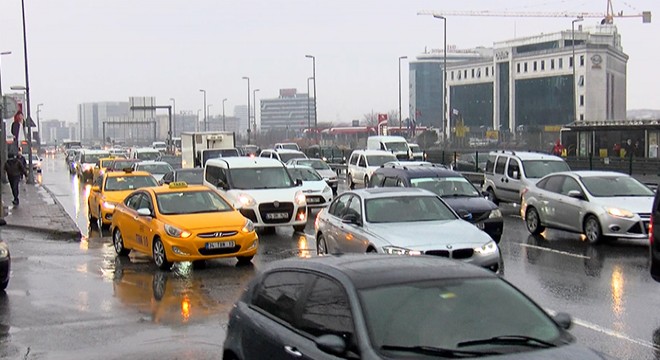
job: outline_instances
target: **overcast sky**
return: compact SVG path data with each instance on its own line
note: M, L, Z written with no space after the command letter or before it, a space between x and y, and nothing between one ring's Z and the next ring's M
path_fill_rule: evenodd
M77 121L77 103L102 101L127 101L129 96L155 96L159 104L168 104L171 97L176 99L177 111L203 109L201 89L206 89L211 114L221 114L222 99L227 97L226 112L232 115L234 106L248 102L245 76L251 77L251 89L259 88L258 98L277 98L279 88L298 88L299 92L306 92L306 79L312 75L312 62L305 54L316 55L317 86L319 121L349 121L371 111L384 112L398 108L398 57L406 55L411 59L427 48L442 48L442 20L416 15L419 10L480 10L605 12L607 0L389 0L83 0L26 0L29 65L33 118L36 104L43 103L41 118ZM630 14L650 9L655 17L653 24L643 24L639 18L614 19L622 36L623 49L630 57L628 64L628 109L660 108L659 32L660 0L614 0L615 11ZM543 18L450 17L447 22L448 44L463 48L486 46L511 38L570 29L572 18ZM24 84L23 54L20 0L1 0L0 5L0 51L13 51L12 55L2 56L2 89L8 93L10 86ZM403 63L403 110L408 108L407 63ZM596 24L601 19L585 19L584 26Z

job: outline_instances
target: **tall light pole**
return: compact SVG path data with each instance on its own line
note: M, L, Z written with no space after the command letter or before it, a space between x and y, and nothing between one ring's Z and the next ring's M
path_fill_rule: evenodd
M2 89L1 72L0 68L0 98L2 98L2 110L0 110L0 122L2 125L0 129L0 139L2 140L0 144L0 180L4 183L8 182L5 174L4 165L6 161L7 157L6 132L6 128L3 114L6 107L5 99L3 95ZM13 53L10 51L0 52L0 64L1 62L1 57ZM2 225L4 214L0 214L0 225ZM0 204L2 204L2 198L0 193Z
M207 131L207 115L206 96L206 90L202 89L201 89L198 91L203 92L203 100L204 108L203 106L204 112L204 118L203 122L204 126L204 131Z
M208 116L210 116L210 107L214 105L212 104L208 104L206 108L207 119L205 125L205 131L208 131Z
M227 100L227 98L224 98L222 101L222 113L223 127L223 131L226 131L226 126L225 109L225 103Z
M245 76L241 78L248 81L247 82L247 144L250 145L250 135L251 129L250 118L251 120L250 111L250 105L251 107L250 100L250 78Z
M450 129L449 124L447 118L447 88L446 83L447 75L446 77L447 57L447 21L446 17L440 15L434 14L433 16L434 18L443 20L444 26L444 38L443 42L444 46L443 57L443 86L443 108L443 146L447 148L447 141L449 137Z
M197 119L195 129L197 131L199 131L200 116L200 112L203 110L199 109L197 111Z
M318 132L317 111L317 101L316 86L316 82L315 61L315 56L309 55L305 55L306 58L310 58L312 59L313 67L313 79L314 85L313 89L314 97L314 119L315 137Z
M176 102L174 98L170 98L169 100L173 103L173 120L172 133L171 137L174 137L176 133ZM174 147L174 144L170 144L170 146Z
M401 131L402 125L402 97L401 92L402 94L401 85L401 60L406 59L407 59L407 56L400 56L398 59L398 86L399 114L399 131Z
M578 118L577 113L577 89L576 72L575 49L574 24L577 22L583 21L584 19L582 16L572 20L572 43L571 41L572 47L572 59L573 81L573 87L574 95L573 93L574 107L574 121L577 121Z
M41 107L45 104L41 103L37 105L37 122L38 140L36 144L37 146L37 154L39 154L41 149L41 141L42 135L40 125L40 107Z
M307 80L307 97L308 95L307 102L307 109L308 113L307 117L308 123L308 137L311 131L311 119L310 100L311 99L310 92L310 88L309 84L310 80L315 79L312 77L308 77Z
M25 79L25 87L27 111L27 117L24 121L24 127L27 127L28 159L28 176L26 180L26 184L34 184L34 176L32 154L32 139L30 126L31 121L30 102L29 74L28 67L27 39L26 34L25 8L23 0L21 0L22 18L23 39L24 55Z
M260 89L254 89L253 92L253 126L255 134L254 136L255 140L255 144L257 141L257 130L256 123L257 113L256 109L257 107L256 96L256 92L260 91Z

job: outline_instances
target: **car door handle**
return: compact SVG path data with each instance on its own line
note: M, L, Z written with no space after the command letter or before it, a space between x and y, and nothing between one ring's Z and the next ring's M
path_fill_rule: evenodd
M295 347L290 346L286 345L288 346L284 346L285 351L289 354L296 357L302 357L302 353L295 348Z

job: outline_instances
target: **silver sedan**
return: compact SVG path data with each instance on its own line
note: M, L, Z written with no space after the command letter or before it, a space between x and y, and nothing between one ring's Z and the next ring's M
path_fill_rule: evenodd
M499 272L503 268L499 247L487 234L461 218L438 196L423 189L411 188L369 188L344 193L335 199L327 210L322 210L317 216L315 224L318 254L339 253L384 253L396 255L433 255L458 259Z
M529 186L522 191L521 215L525 221L528 231L533 234L539 234L547 228L554 228L584 234L590 243L596 243L606 238L648 239L648 230L654 195L652 190L632 177L623 173L600 171L576 171L555 173L544 177L537 184Z

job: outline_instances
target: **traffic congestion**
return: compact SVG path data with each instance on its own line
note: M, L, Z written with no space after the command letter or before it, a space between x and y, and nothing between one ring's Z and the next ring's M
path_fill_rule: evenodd
M504 151L490 152L479 182L451 166L416 160L409 149L398 153L386 147L394 140L394 150L403 148L398 137L380 137L364 150L354 150L345 164L328 162L282 144L250 154L235 146L229 133L203 133L207 147L173 149L181 163L160 161L168 149L160 150L155 157L145 149L69 149L64 155L68 170L83 187L89 187L87 202L90 235L109 236L117 258L128 259L130 253L143 254L160 271L171 272L190 264L199 272L218 259L234 259L236 266L246 266L262 256L272 235L291 232L300 238L299 252L278 258L299 257L312 259L269 263L267 272L258 275L230 313L223 357L229 359L251 359L268 352L275 358L441 358L501 356L559 358L610 358L587 343L581 345L571 333L572 317L559 309L545 309L508 282L521 276L518 266L509 269L503 252L510 252L514 232L526 229L530 235L522 249L537 260L546 251L570 253L568 249L552 248L563 242L547 242L559 231L575 232L586 245L585 262L598 259L596 247L626 239L647 243L653 228L651 212L655 191L626 174L571 170L561 157L537 153ZM261 341L245 338L245 333L259 334ZM453 324L451 330L438 324ZM391 299L378 305L377 299Z

